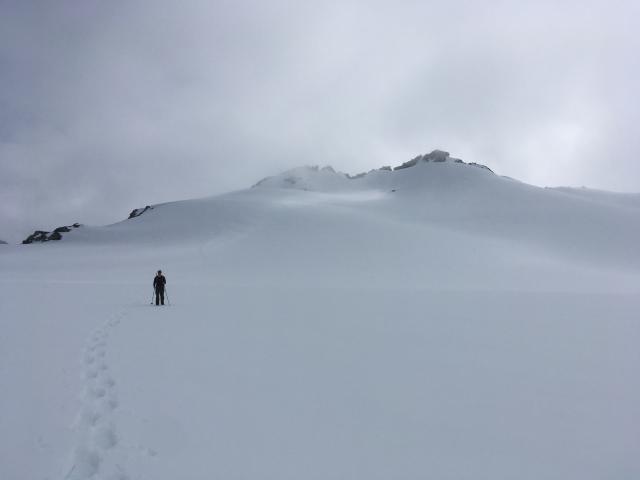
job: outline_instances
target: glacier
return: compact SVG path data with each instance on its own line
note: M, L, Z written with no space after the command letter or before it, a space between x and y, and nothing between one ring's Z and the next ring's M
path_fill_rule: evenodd
M637 373L640 362L640 195L567 188L539 188L439 154L421 156L405 169L382 168L351 177L328 167L300 167L263 180L252 188L204 198L153 205L114 225L74 228L59 241L28 245L2 245L0 256L0 478L99 479L432 479L591 479L640 477L640 378ZM170 307L150 306L152 277L158 268L166 273Z

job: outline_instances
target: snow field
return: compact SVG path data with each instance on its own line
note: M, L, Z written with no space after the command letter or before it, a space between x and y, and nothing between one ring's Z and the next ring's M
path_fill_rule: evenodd
M376 172L352 181L328 170L298 169L273 178L253 189L220 196L154 206L140 217L110 226L79 228L57 243L24 247L4 246L0 256L0 478L101 479L399 479L590 479L639 477L640 365L640 265L637 197L587 191L539 189L470 166L444 163L418 166L396 172ZM171 307L150 306L152 277L159 267L166 273Z

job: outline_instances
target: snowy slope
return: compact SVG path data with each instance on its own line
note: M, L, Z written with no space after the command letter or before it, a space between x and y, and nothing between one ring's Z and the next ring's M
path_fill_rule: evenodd
M580 195L562 190L538 188L496 175L485 169L452 162L422 164L398 171L375 170L362 177L351 179L328 168L303 167L263 180L253 189L215 197L158 205L139 217L106 227L86 228L68 234L65 240L86 243L118 243L151 242L155 244L199 243L246 235L256 229L264 233L275 230L276 234L297 243L297 229L320 229L319 235L310 235L309 242L321 242L314 254L323 256L323 251L338 252L342 234L361 236L355 256L371 255L367 247L387 242L386 248L395 251L394 258L379 258L377 262L395 261L419 238L425 247L434 241L443 255L461 256L470 255L469 249L483 250L482 262L495 255L499 262L507 249L538 256L550 256L586 265L596 264L618 268L640 268L637 246L640 239L640 226L637 196L617 194ZM334 249L324 247L326 241L335 242ZM287 236L281 229L295 227ZM293 248L309 250L306 245ZM350 228L356 222L361 228Z
M134 218L106 227L82 227L44 245L6 246L0 250L0 384L4 385L0 405L0 478L103 479L345 479L568 479L637 478L639 474L640 381L636 373L639 363L640 223L637 196L533 187L451 159L444 162L424 162L396 171L376 170L354 179L329 169L299 168L262 181L253 188L215 197L156 205ZM152 274L159 267L166 271L171 307L150 307Z
M574 196L597 203L603 203L627 208L640 209L640 194L634 193L620 193L591 189L584 187L580 188L566 187L556 187L555 190Z

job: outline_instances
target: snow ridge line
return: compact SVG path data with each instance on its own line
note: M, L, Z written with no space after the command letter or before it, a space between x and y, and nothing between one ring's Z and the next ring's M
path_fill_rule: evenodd
M70 468L63 480L86 480L90 479L129 480L129 476L114 457L114 451L118 449L119 442L114 419L114 412L119 408L114 379L110 375L107 360L108 341L110 332L120 324L126 313L121 312L114 315L102 326L96 329L88 338L82 357L84 388L82 396L82 405L73 426L76 432L76 439Z

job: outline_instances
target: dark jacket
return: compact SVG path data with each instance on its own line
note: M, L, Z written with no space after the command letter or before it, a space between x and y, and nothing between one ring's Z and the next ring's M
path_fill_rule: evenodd
M156 275L154 278L153 283L154 289L157 291L163 291L165 287L166 283L166 278L162 275Z

